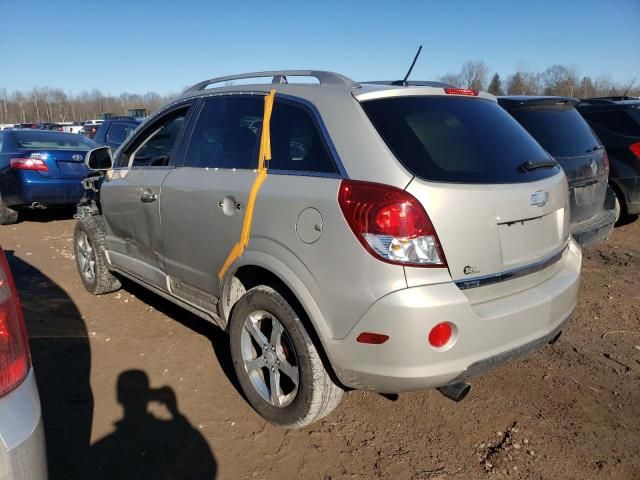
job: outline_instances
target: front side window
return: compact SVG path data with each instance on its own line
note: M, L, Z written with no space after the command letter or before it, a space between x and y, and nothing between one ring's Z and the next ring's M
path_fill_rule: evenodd
M211 98L205 102L193 131L187 153L185 166L199 168L252 169L257 167L257 159L264 106L264 98L260 96L242 97L232 97Z
M184 123L189 107L184 107L173 111L152 124L130 145L126 146L126 151L122 154L118 162L120 166L145 167L153 167L166 166L171 163L171 155L180 137Z

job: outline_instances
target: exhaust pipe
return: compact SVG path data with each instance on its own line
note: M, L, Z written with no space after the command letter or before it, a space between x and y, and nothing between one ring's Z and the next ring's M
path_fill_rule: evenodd
M451 384L440 387L438 389L443 395L452 400L456 402L462 401L467 395L471 389L471 385L464 382L457 382Z
M30 206L31 209L46 209L47 207L46 205L39 202L32 202L32 203Z

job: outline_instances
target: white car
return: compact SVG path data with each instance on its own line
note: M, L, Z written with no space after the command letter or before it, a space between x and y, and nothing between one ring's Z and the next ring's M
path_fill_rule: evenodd
M46 453L40 402L34 373L31 366L27 336L22 311L13 279L4 251L0 247L0 479L5 480L47 479Z

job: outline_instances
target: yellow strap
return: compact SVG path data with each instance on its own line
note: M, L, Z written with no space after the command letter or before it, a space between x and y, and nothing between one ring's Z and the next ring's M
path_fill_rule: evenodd
M270 126L270 122L273 106L275 94L275 90L271 90L265 98L264 112L262 125L258 163L258 173L251 189L245 213L242 230L239 242L235 244L218 273L219 280L223 278L226 272L236 259L240 257L248 245L250 237L253 214L257 195L267 176L267 169L266 162L271 159Z

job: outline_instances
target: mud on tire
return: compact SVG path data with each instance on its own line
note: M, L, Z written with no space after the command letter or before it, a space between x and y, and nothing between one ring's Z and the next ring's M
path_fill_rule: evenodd
M300 428L324 417L336 408L342 398L343 390L332 381L314 344L295 310L291 306L277 291L268 286L260 285L249 290L235 305L230 320L230 349L235 371L240 385L251 406L264 418L274 424L287 428ZM280 361L295 366L298 379L297 385L294 389L295 395L289 393L290 398L282 402L282 406L275 406L269 394L259 388L262 381L271 393L269 374L270 366L276 363L282 367ZM255 332L251 334L246 322L256 318L256 311L265 319L252 324L259 326L263 336ZM280 342L273 340L273 318L277 321L283 329ZM256 369L248 358L261 362ZM285 368L278 378L286 378ZM267 353L274 346L273 353ZM263 322L267 322L266 326L261 326Z
M78 219L74 232L74 253L79 274L87 291L95 295L99 295L115 291L121 288L121 283L107 268L104 220L101 216L91 216Z

